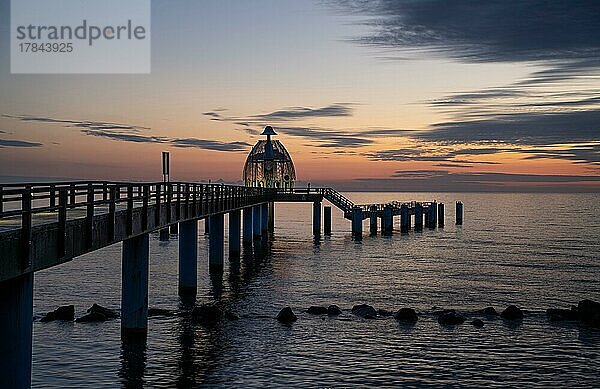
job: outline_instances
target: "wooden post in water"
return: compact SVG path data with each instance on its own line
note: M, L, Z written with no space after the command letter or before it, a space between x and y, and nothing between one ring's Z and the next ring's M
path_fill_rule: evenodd
M195 295L197 290L197 268L198 246L198 224L197 220L193 220L189 221L185 221L181 223L181 232L179 238L179 296L190 295Z
M241 210L235 210L230 212L229 213L229 253L230 257L236 258L240 256L240 245L241 223Z
M462 225L463 223L463 204L461 201L457 201L456 204L456 225Z
M370 235L373 236L377 235L377 231L378 225L377 227L378 222L377 207L376 205L372 205L369 210L370 214L370 218L369 219L370 221L369 226L370 231Z
M268 232L269 212L268 203L264 203L260 205L261 209L261 218L262 216L261 225L261 234L266 237L268 236Z
M208 217L204 219L204 233L205 235L209 235L210 231L210 226L209 219Z
M444 203L439 203L438 206L438 226L439 228L443 228L444 226Z
M122 335L135 334L145 335L147 330L148 290L149 254L149 238L148 234L143 234L123 241L122 256L122 285L121 308L121 331Z
M414 212L415 214L415 231L422 231L423 227L423 207L421 203L416 203Z
M224 255L224 214L221 213L209 216L210 229L209 240L209 271L212 273L223 271Z
M244 247L251 247L253 239L253 207L247 207L243 209L243 243Z
M410 229L410 218L409 209L407 205L406 204L402 204L400 208L401 215L400 221L401 233L407 233Z
M0 283L0 366L2 366L2 374L0 374L0 388L29 388L31 384L32 358L33 290L33 272Z
M391 206L387 205L384 208L383 212L382 223L382 232L384 236L391 236L393 232L393 210Z
M262 221L261 211L261 207L260 205L256 205L252 207L253 213L253 238L255 241L261 239L262 233L261 234L262 229L261 225Z
M332 210L331 206L324 206L324 234L327 236L331 235L331 230L332 214Z
M270 202L268 203L269 209L268 218L269 216L268 223L268 228L269 232L273 233L274 231L274 225L275 209L274 202Z
M362 231L363 213L362 209L359 207L354 207L352 217L352 235L354 239L354 240L358 241L362 240Z
M313 203L313 235L318 238L321 234L321 202L316 201L314 202Z

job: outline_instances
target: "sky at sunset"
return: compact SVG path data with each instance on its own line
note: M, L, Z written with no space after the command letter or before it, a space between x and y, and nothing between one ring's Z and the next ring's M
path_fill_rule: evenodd
M264 125L272 125L293 157L299 180L346 190L543 191L600 191L600 1L385 1L213 0L208 1L152 0L152 58L150 75L10 75L10 0L0 0L0 177L3 182L25 177L128 180L161 180L160 151L171 152L172 179L240 182L244 159Z

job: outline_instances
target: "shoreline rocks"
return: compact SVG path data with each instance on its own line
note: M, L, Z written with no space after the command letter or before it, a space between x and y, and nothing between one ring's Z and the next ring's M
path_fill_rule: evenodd
M577 307L578 315L579 320L585 324L596 328L600 328L600 303L587 299L586 299L579 302Z
M101 322L109 320L109 318L105 315L101 313L96 311L92 311L83 316L76 319L75 321L78 322Z
M522 311L518 307L514 305L510 305L501 313L501 317L507 320L515 321L519 321L523 319L523 315Z
M340 315L342 312L340 308L336 305L330 305L327 309L327 314L330 315L334 316L335 315Z
M474 327L478 328L482 328L485 324L481 319L475 318L477 319L472 320L471 323Z
M297 317L289 306L287 306L282 309L281 310L276 317L276 319L280 322L284 324L290 324L296 321Z
M487 307L482 310L481 313L487 316L499 316L499 314L496 310L495 308L490 306L491 307Z
M103 315L109 319L116 318L120 317L117 311L109 309L94 303L87 311L89 313L97 313Z
M417 322L418 320L418 316L415 310L411 308L401 308L401 309L397 311L394 317L397 321L408 322Z
M466 321L466 317L455 312L457 311L453 310L448 310L440 313L438 317L438 323L444 325L458 325L462 324Z
M351 311L357 316L367 319L373 319L377 318L377 311L372 306L365 304L354 305Z
M61 321L74 321L74 311L75 313L74 305L68 305L66 306L61 306L54 310L45 314L40 320L40 322L49 322L58 320Z

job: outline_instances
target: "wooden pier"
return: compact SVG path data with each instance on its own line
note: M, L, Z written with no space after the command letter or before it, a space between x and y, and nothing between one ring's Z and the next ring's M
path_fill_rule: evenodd
M345 218L351 220L353 238L359 242L363 236L363 220L370 219L370 234L376 234L379 220L383 235L391 235L394 230L394 216L400 216L400 233L406 233L412 228L417 231L444 226L444 204L435 202L392 202L379 204L357 205L332 188L289 189L283 190L230 185L185 182L133 183L98 181L86 181L0 185L0 364L3 368L0 380L0 387L26 387L30 386L31 368L34 273L69 261L79 256L122 241L122 273L121 326L123 336L147 333L149 233L161 230L161 239L168 239L170 230L179 234L179 294L196 295L197 263L198 220L204 219L209 238L209 272L222 272L224 260L224 216L228 215L229 257L240 256L240 246L262 245L274 228L274 203L279 202L313 202L313 235L320 236L323 216L324 234L331 235L331 207L326 206L322 213L322 201L326 200L342 211ZM463 203L456 203L456 222L462 224Z

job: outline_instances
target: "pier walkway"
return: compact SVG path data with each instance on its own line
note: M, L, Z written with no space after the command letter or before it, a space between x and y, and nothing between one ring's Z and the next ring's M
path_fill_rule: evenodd
M35 272L67 262L79 256L123 241L122 257L121 326L123 335L139 333L145 334L147 330L149 233L157 231L168 240L168 228L179 233L179 293L195 295L197 280L198 221L204 218L209 236L209 272L223 272L224 253L224 215L228 214L229 256L240 256L240 246L262 245L274 228L274 203L279 202L313 202L313 234L320 237L322 219L325 235L331 234L331 206L325 206L321 217L322 203L325 199L343 212L345 218L352 221L352 233L355 240L361 240L363 220L369 219L370 233L376 235L379 218L382 232L386 236L393 232L394 216L400 215L400 232L407 233L414 218L414 229L444 227L444 204L433 202L394 202L379 204L357 205L332 188L299 188L284 190L255 187L187 182L150 183L94 181L62 182L0 185L0 363L7 374L0 382L12 387L27 387L30 382L33 303L33 276ZM457 203L457 223L462 224L462 203Z

